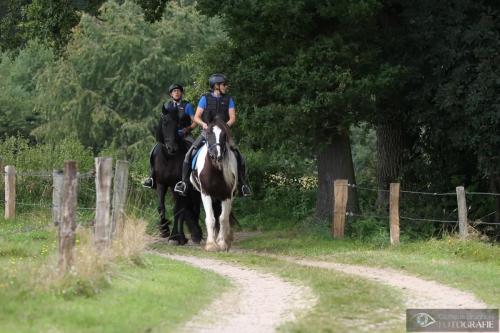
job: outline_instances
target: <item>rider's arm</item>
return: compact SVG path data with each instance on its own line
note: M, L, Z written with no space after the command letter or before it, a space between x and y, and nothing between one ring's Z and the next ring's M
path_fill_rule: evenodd
M190 126L187 127L187 129L190 133L198 124L194 121L195 114L192 106L189 102L186 107L186 112L190 117L192 121L190 125Z
M229 119L227 123L227 124L230 128L236 121L236 112L235 108L230 108L229 111Z
M207 129L208 127L208 125L204 122L203 121L201 117L204 110L204 109L198 106L194 117L194 122L200 125L203 129Z
M230 128L236 121L236 112L234 100L231 98L230 97L229 104L229 109L228 111L229 115L229 119L227 123L227 124Z

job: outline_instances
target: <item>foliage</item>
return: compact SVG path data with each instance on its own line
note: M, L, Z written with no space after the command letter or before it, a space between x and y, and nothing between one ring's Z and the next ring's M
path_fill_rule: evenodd
M77 25L80 19L82 10L93 15L104 1L102 0L7 0L5 17L0 17L0 49L7 50L17 49L26 45L30 40L37 39L44 42L45 44L58 50L62 49L70 39L72 34L72 28Z
M461 0L451 5L426 1L420 2L413 7L414 27L411 31L414 44L425 49L425 53L419 54L419 70L426 79L420 82L422 86L412 97L419 100L429 102L416 104L415 119L423 125L423 145L429 148L428 152L432 163L436 164L438 170L449 168L465 176L457 181L475 182L474 177L495 176L500 175L500 161L497 153L500 148L500 98L496 92L500 81L500 68L498 60L500 49L500 7L489 1L479 1ZM470 162L463 163L463 155L469 156ZM451 164L461 160L459 169ZM475 169L476 162L480 171L479 175ZM446 160L442 159L443 154L450 157Z
M287 1L245 2L235 7L231 1L199 1L199 8L211 15L218 14L222 16L232 42L226 53L227 59L217 62L234 77L233 85L241 101L240 116L243 129L248 137L247 141L254 147L273 147L284 145L293 150L315 151L318 145L326 144L339 127L347 127L361 110L369 110L371 105L370 97L374 83L373 72L369 64L376 50L368 50L361 47L368 39L365 31L373 25L373 16L381 5L376 1L368 1L361 4L344 1L333 4L305 1ZM260 24L253 24L257 18Z
M13 165L16 169L16 194L19 210L31 209L39 205L50 209L52 202L52 170L57 169L63 169L65 160L76 160L79 173L84 174L89 172L93 169L94 163L92 151L86 148L74 138L66 138L56 144L42 144L34 145L27 139L20 137L9 137L0 143L0 157L4 165ZM78 193L78 199L80 207L93 207L95 203L95 183L92 178L83 178L79 180Z
M16 57L12 58L10 53L6 53L0 54L0 132L2 137L16 135L27 137L33 128L39 124L39 116L33 111L36 101L35 82L40 72L55 61L53 51L36 41L30 41L25 49L20 51Z
M146 134L155 123L162 95L171 81L186 82L191 74L190 69L183 64L183 59L196 48L202 52L204 45L222 38L218 32L218 20L203 20L197 12L190 7L182 7L172 4L166 8L164 19L153 24L144 21L141 9L130 0L120 5L112 1L107 3L101 8L100 19L84 14L80 23L75 29L74 35L66 50L65 57L46 70L39 81L40 101L36 108L44 114L46 123L34 132L37 136L46 140L56 140L74 133L84 145L93 147L95 152L109 145L128 151L145 140L151 140Z
M31 2L31 0L8 0L0 2L0 51L16 49L22 46L25 41L22 36L22 33L18 24L22 19L22 8Z

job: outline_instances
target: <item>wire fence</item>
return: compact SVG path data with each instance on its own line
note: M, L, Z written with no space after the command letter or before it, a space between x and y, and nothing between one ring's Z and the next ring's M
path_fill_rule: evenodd
M441 197L442 203L441 210L442 208L444 213L448 207L453 207L452 209L448 209L448 213L442 215L447 215L448 218L439 218L435 217L427 218L408 216L404 214L399 216L400 220L419 222L428 222L448 224L459 223L458 216L454 219L449 219L450 215L457 215L458 213L456 208L457 202L456 200L457 196L457 192L436 192L422 191L400 190L402 201L404 201L404 195L417 195L435 197ZM489 225L500 226L500 221L493 221L485 222L484 219L498 213L494 210L478 218L472 218L469 222L473 225ZM348 187L353 189L375 193L382 193L386 195L390 193L390 190L354 184L347 184ZM346 216L369 218L383 220L389 220L390 216L388 215L372 214L365 214L350 212L346 212ZM478 195L496 197L500 196L500 193L478 192L466 191L465 195ZM399 205L404 209L405 206L415 207L415 199L411 199L413 204L407 205ZM430 206L428 203L427 207L432 207L436 210L435 204ZM469 213L471 213L471 205L468 208ZM414 208L414 210L418 210L418 208Z
M412 201L408 204L400 204L403 213L398 217L403 221L422 222L426 222L447 224L458 223L458 213L456 207L456 192L439 192L404 190L400 190L401 198L403 203L407 200ZM23 207L35 207L39 209L52 209L54 206L51 201L52 192L49 183L53 176L53 172L45 171L24 171L16 173L16 177L21 178L20 183L29 178L41 178L47 182L46 186L37 190L33 195L38 196L38 200L34 200L30 202L20 200L16 201L16 205ZM144 190L139 190L140 186L130 182L127 191L127 209L136 214L142 217L153 218L158 216L151 204L151 195L147 195ZM88 184L81 187L79 183L79 191L86 191L86 193L78 196L80 202L77 207L77 211L83 212L90 212L95 211L95 207L87 204L91 202L95 202L95 190L91 187L95 184ZM483 221L498 213L495 209L477 218L474 215L470 222L473 225L491 225L496 226L500 225L500 221ZM389 194L391 190L355 184L347 184L348 187L359 191L370 192L377 195L381 193L385 195ZM416 199L412 198L408 199L408 195L412 196L416 195L426 197L440 197L439 205L426 203L419 206ZM378 214L347 212L347 216L388 220L391 216ZM95 170L78 173L77 177L83 181L87 180L92 181L95 179ZM466 191L464 194L474 196L486 196L494 198L499 197L500 193ZM435 212L441 208L441 216L421 217L420 214L423 206L430 212ZM0 204L5 204L5 200L0 199ZM471 206L468 211L472 213ZM408 211L406 207L412 207ZM6 175L5 171L0 173Z
M45 210L48 212L57 207L52 201L53 190L53 172L47 171L16 171L15 175L16 179L16 196L15 205L21 212L34 210ZM95 170L90 170L77 173L78 182L77 191L76 223L79 225L85 225L92 224L96 208ZM152 221L157 219L158 215L154 206L157 202L151 194L147 194L147 191L137 184L129 183L127 190L126 208L133 216L146 219ZM0 192L5 191L5 185L4 181L0 181ZM5 201L4 196L0 194L0 205L5 206ZM6 174L2 169L1 175L3 180ZM171 204L167 201L167 209L170 209Z

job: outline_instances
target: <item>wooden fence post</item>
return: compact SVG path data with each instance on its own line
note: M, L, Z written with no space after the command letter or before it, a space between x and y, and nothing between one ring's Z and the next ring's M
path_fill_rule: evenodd
M467 239L468 235L468 223L467 208L466 201L465 190L463 186L458 186L460 187L456 187L457 199L458 210L459 224L459 231L461 239Z
M125 204L127 196L128 178L128 161L118 160L116 163L114 180L113 183L113 197L112 206L111 229L111 238L115 237L117 230L120 232L123 230L125 217Z
M332 234L335 239L343 239L344 235L344 230L346 215L346 209L348 197L348 180L340 179L334 181L334 202L333 219Z
M54 226L58 226L62 220L62 206L64 175L62 170L53 170L52 176L53 180L53 187L52 210L52 218Z
M390 237L391 245L398 245L399 243L400 234L399 215L399 205L400 187L400 183L391 183L390 186Z
M16 171L14 166L7 165L5 168L5 210L4 215L5 219L15 218L16 208Z
M62 218L59 227L59 267L64 271L68 271L73 263L73 251L75 243L75 235L76 225L75 216L77 201L77 187L78 181L76 163L75 161L65 161L64 169L63 188L62 211Z
M111 231L110 228L110 208L112 169L112 158L108 157L95 157L96 178L95 176L96 184L96 210L94 236L94 244L99 248L103 248L108 246L110 242Z

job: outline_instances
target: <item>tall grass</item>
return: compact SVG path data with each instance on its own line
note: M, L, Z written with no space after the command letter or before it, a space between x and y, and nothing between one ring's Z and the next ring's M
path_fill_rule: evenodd
M105 287L114 273L116 264L144 265L143 256L146 248L152 239L146 232L146 222L142 220L129 218L124 225L124 229L117 233L117 237L112 242L111 246L99 251L94 245L92 239L92 229L79 227L74 255L74 263L68 272L59 271L56 253L52 255L46 263L40 267L39 273L33 276L32 285L43 290L50 290L67 295L83 295L88 296L98 293L101 288Z

